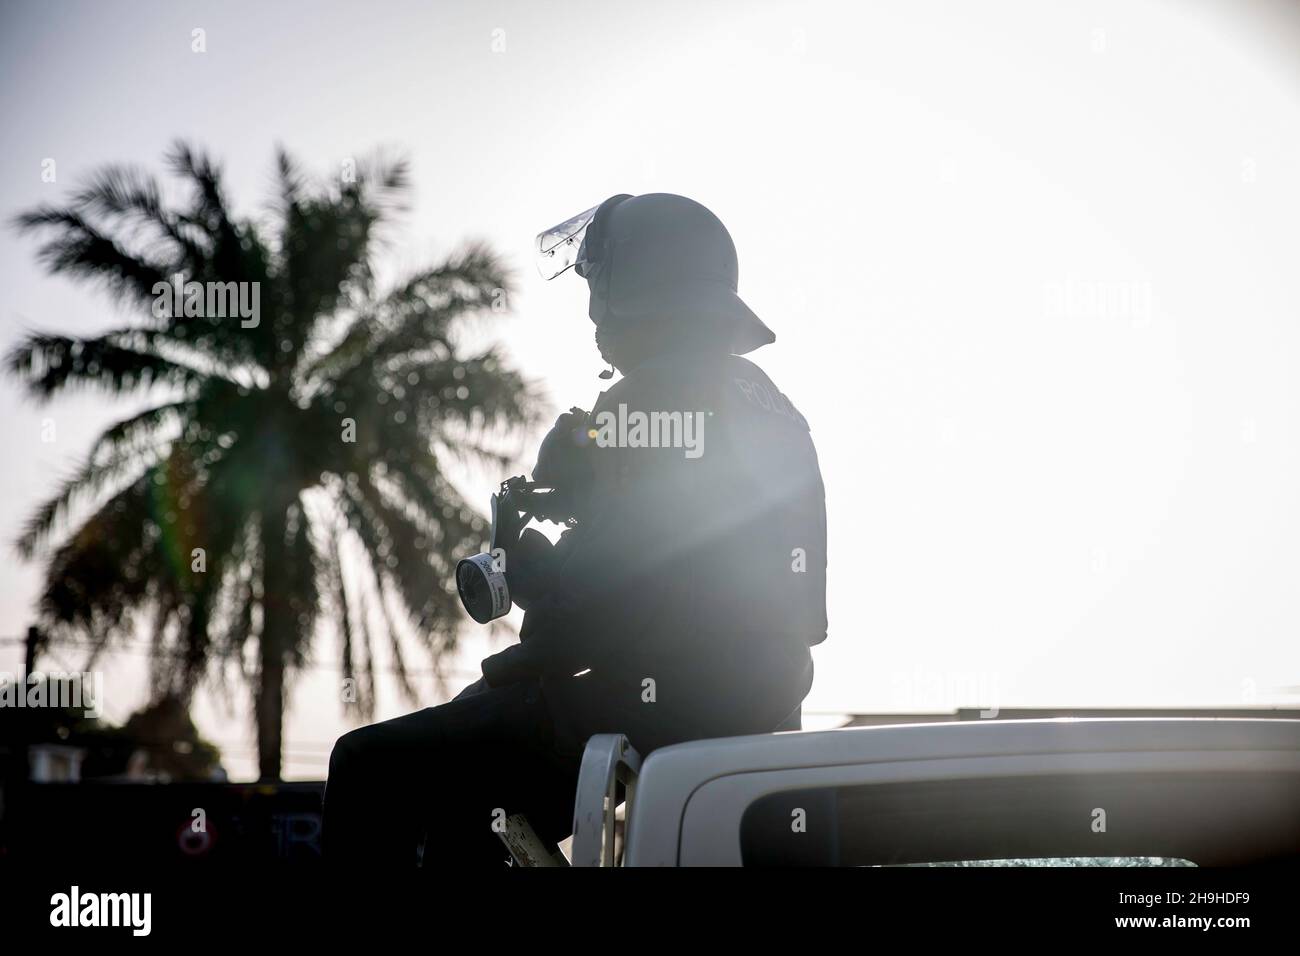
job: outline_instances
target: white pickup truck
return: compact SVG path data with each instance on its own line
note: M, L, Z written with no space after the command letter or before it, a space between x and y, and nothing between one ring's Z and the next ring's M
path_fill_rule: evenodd
M580 772L570 862L576 866L754 866L997 865L1231 865L1300 859L1300 719L1078 719L1067 718L911 724L704 740L663 748L642 761L622 735L600 735L589 741ZM518 863L560 863L565 858L507 839ZM616 839L619 801L624 801L624 839Z

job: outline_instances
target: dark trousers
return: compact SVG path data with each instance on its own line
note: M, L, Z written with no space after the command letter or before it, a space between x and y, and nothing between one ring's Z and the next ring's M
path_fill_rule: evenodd
M332 752L324 801L324 849L327 861L366 874L375 869L411 867L422 857L423 866L502 867L509 855L492 825L502 814L523 813L542 839L557 842L570 834L581 748L558 740L538 684L532 681L493 690L479 681L445 704L351 731L338 740Z
M358 874L387 867L427 866L501 866L509 855L491 824L502 816L522 813L543 841L558 842L571 834L578 771L585 742L595 733L625 733L643 757L657 748L686 740L800 728L798 704L810 682L810 672L779 694L753 693L724 695L700 693L695 701L646 704L637 681L608 682L591 676L531 681L495 689L478 680L448 703L348 732L339 739L332 753L324 800L323 848L330 863L359 864ZM664 686L672 689L684 681L666 680Z

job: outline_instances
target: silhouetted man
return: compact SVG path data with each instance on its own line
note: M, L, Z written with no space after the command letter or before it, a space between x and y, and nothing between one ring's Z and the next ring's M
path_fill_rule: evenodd
M722 223L706 207L677 195L615 196L538 237L548 279L573 267L588 283L599 351L624 377L601 395L592 413L566 412L543 444L534 478L571 496L576 520L552 548L534 530L506 549L509 584L526 610L519 643L482 661L482 677L451 702L344 734L332 753L325 803L325 846L332 861L411 864L424 837L424 865L500 864L506 854L492 827L496 810L524 814L543 839L557 841L570 833L578 763L586 740L598 732L626 733L640 753L685 740L799 728L799 707L813 680L809 648L826 637L824 489L807 421L759 368L740 356L776 338L738 296L736 248Z

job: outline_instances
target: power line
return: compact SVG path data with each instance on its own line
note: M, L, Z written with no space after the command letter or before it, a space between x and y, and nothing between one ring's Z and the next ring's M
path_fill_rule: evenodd
M184 651L165 648L157 649L137 644L100 645L89 641L64 641L57 642L57 646L95 649L107 654L131 653L152 656L184 657ZM466 668L450 668L444 669L421 667L400 669L392 665L381 665L369 669L360 668L355 671L357 675L369 672L397 675L403 673L407 676L432 676L476 678L482 676L479 671ZM342 671L342 662L322 661L307 661L295 666L300 669L328 669ZM25 644L25 638L0 637L0 644Z

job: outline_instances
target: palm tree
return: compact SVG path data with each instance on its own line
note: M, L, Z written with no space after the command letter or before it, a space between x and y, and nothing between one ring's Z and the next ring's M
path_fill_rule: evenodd
M514 455L503 449L537 423L542 410L539 396L471 321L499 310L510 290L510 275L490 249L478 243L381 291L373 258L408 186L407 164L376 159L333 182L313 182L283 150L277 156L278 197L262 221L235 218L227 205L220 168L205 154L179 143L167 155L168 168L187 186L188 199L169 204L155 178L131 167L105 167L65 207L41 206L16 218L17 228L46 234L39 256L49 272L97 282L141 315L138 320L93 337L31 333L6 358L7 367L39 402L80 385L119 395L143 391L150 405L100 434L81 467L33 514L17 542L20 555L48 560L40 611L46 641L76 640L100 653L142 633L150 639L152 693L189 700L204 678L225 686L231 672L247 680L253 693L261 778L279 779L287 680L308 663L315 632L330 623L341 638L341 669L359 715L373 715L374 644L385 642L402 693L415 699L403 646L424 645L436 663L453 647L462 617L452 582L455 556L481 549L487 526L450 483L444 466L452 460L504 467ZM241 292L260 309L228 316L220 298L173 299L160 283Z

